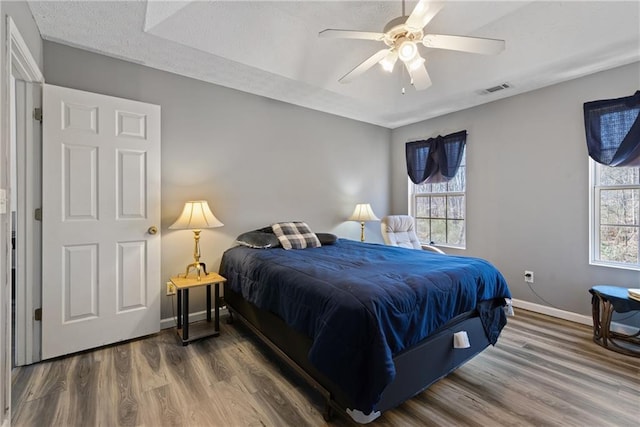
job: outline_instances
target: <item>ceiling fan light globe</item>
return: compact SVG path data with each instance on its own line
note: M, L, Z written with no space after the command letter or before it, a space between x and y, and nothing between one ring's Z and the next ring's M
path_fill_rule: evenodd
M383 69L384 70L390 73L393 71L396 62L398 58L398 53L393 50L388 53L386 57L382 59L379 63Z
M395 63L384 60L383 60L379 63L384 71L391 73L393 70Z
M398 50L398 55L400 59L404 62L410 61L417 55L418 51L415 42L407 40L400 43Z

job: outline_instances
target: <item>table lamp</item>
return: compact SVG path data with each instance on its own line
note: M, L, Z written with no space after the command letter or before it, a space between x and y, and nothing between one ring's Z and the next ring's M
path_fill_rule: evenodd
M350 221L359 221L361 225L361 242L365 242L365 234L364 232L365 222L372 221L380 221L373 212L370 204L366 203L367 204L357 204L353 213L348 219Z
M179 217L168 229L191 229L194 233L195 246L194 249L194 262L188 265L186 271L185 276L186 278L193 267L196 271L197 279L200 280L201 274L201 270L204 270L204 274L207 274L205 264L200 262L200 244L199 242L201 229L206 228L214 228L224 226L214 215L209 208L207 201L203 200L197 201L189 201L185 203L183 211Z

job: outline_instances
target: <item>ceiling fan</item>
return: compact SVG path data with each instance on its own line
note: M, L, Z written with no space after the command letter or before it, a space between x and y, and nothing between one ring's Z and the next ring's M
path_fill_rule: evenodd
M424 28L443 7L443 3L426 0L420 0L408 18L404 13L404 0L402 1L403 16L393 19L386 24L382 33L352 30L325 29L319 33L319 37L373 40L383 42L389 47L376 52L338 80L342 83L348 83L378 63L388 72L392 72L395 64L399 58L403 62L416 90L423 90L431 86L431 80L425 66L425 60L420 54L418 47L419 42L429 48L443 49L482 54L497 54L505 49L505 40L450 35L430 34L425 34Z

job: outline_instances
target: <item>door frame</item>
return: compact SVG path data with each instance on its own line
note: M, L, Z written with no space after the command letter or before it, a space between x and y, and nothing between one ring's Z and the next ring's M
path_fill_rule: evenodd
M41 267L30 255L37 249L32 238L28 240L26 236L33 236L34 230L33 221L24 221L24 227L19 227L16 231L16 240L23 243L24 250L16 253L16 263L29 273L31 284L27 284L26 274L19 274L16 278L15 308L16 312L16 365L30 364L40 360L40 338L36 332L36 325L34 319L34 296L39 295L41 291ZM6 24L7 32L7 53L4 85L7 90L7 104L2 107L7 112L11 112L16 104L16 92L11 86L16 79L29 83L44 84L44 77L37 63L12 18L8 15ZM23 201L31 200L35 194L40 194L41 180L28 180L23 188L11 189L8 175L14 165L9 165L8 170L4 172L10 198L11 193L17 191L18 205ZM39 163L36 157L38 153L25 149L26 155L18 158L15 166L18 174L32 170ZM11 218L4 223L5 243L5 266L11 267ZM16 134L17 127L15 121L10 119L13 114L5 114L5 141L10 141L11 136ZM18 126L23 126L23 132L28 138L31 133L31 114L19 114L23 121ZM7 309L5 319L11 332L11 299L2 297ZM5 347L8 359L9 370L11 368L11 336L9 336ZM32 109L31 99L29 95L24 99L25 111ZM11 269L7 268L4 280L10 287L11 279ZM33 211L29 212L25 208L23 213L17 212L25 218L33 218ZM21 205L31 210L31 203ZM6 158L12 158L9 152ZM7 151L11 149L9 144Z

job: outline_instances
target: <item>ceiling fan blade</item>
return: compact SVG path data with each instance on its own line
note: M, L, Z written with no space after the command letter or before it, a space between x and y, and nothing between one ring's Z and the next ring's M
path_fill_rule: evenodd
M412 80L412 83L416 90L422 90L426 89L432 85L431 80L424 64L421 65L412 70L407 63L406 67Z
M384 33L368 32L363 31L347 30L329 29L325 29L318 34L319 37L328 38L335 38L358 39L373 40L378 41L382 41L385 35Z
M444 6L444 4L439 2L434 2L427 0L420 0L405 23L406 26L415 30L420 30L424 28Z
M388 52L392 49L382 49L371 56L342 77L338 81L342 83L347 83L351 81L362 74L377 63L387 56Z
M501 53L505 48L505 40L448 35L426 34L423 39L423 45L430 48L434 48L451 50L489 55Z

